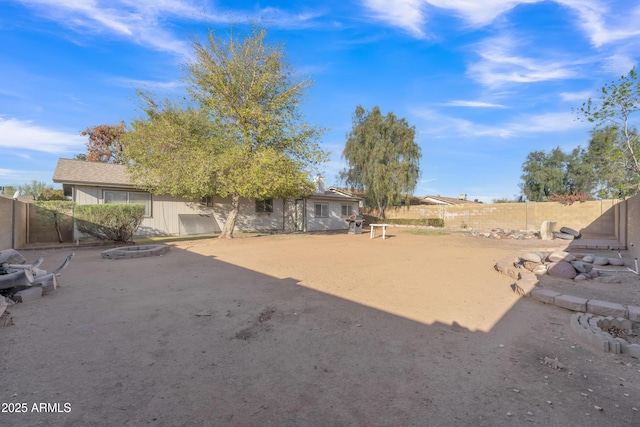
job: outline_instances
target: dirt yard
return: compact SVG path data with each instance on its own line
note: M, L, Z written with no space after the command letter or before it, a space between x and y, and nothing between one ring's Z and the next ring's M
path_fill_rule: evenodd
M125 260L102 260L99 249L79 249L68 269L63 272L58 290L36 301L9 307L16 325L0 329L0 356L2 372L0 426L128 426L147 425L170 426L522 426L635 426L640 425L640 364L636 359L591 351L573 340L569 327L569 311L517 296L511 289L512 279L493 270L495 261L518 251L559 247L539 240L497 240L474 237L413 235L402 229L391 229L391 238L370 240L368 235L326 234L249 237L230 241L204 240L179 243L163 256ZM26 251L27 262L44 255L43 268L51 270L61 263L69 250ZM557 358L567 369L558 370L541 363L545 357Z

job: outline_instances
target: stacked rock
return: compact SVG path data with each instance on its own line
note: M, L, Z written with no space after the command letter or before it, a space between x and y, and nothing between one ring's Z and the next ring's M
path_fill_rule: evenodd
M593 266L603 266L607 265L618 266L624 266L624 260L620 258L610 257L603 257L590 254L574 254L564 251L545 252L533 251L520 256L520 265L538 276L548 274L553 277L568 279L579 281L600 277L600 272Z

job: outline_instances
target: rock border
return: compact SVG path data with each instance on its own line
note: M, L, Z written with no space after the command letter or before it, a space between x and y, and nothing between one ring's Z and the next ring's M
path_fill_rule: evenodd
M171 247L164 245L140 245L136 246L119 247L101 251L102 258L111 259L127 259L161 255L169 251Z
M622 338L615 338L600 328L599 322L606 320L624 329L631 329L631 322L640 322L640 307L592 299L587 299L557 292L536 286L539 282L535 274L523 268L515 267L520 261L520 257L509 256L496 262L494 268L501 273L516 279L513 291L524 297L528 296L543 303L550 304L576 312L571 317L571 327L581 341L596 350L618 354L627 354L636 358L640 358L640 344L630 344Z
M615 326L621 329L632 329L632 321L622 318L595 316L589 313L574 313L571 317L570 322L571 328L579 340L595 350L617 354L626 354L636 358L640 358L640 344L631 344L622 338L615 338L610 334L602 330L600 326Z

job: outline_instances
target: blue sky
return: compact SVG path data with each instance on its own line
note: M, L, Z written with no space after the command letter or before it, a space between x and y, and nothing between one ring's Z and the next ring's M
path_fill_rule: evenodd
M547 1L523 0L338 0L276 1L218 0L0 0L0 185L19 185L35 180L50 183L57 159L84 152L86 139L79 132L94 125L126 122L141 115L136 106L135 88L149 89L160 95L177 96L185 92L180 65L190 58L192 37L203 39L209 30L226 31L231 24L245 25L248 20L268 22L269 41L285 44L288 59L299 72L311 76L315 82L302 107L308 122L330 129L322 138L323 147L332 152L331 161L322 167L328 185L339 184L338 173L345 165L340 157L356 106L379 106L383 113L392 112L415 126L422 151L421 176L414 194L456 197L460 194L486 202L519 196L523 161L530 152L559 146L566 151L588 144L590 124L578 120L574 110L590 97L597 97L599 88L634 68L640 54L640 2L629 0L567 0Z

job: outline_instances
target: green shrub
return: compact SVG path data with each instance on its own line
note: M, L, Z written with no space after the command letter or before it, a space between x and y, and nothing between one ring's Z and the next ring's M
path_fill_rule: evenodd
M132 240L133 235L142 222L145 210L145 206L141 204L101 204L99 205L78 205L75 209L75 216L77 228L81 232L92 236L101 240L107 240L117 242L128 242Z
M383 223L401 225L427 226L438 227L444 227L444 219L436 218L410 219L391 218L381 219L372 216L366 215L362 215L365 220L365 224L376 223Z

